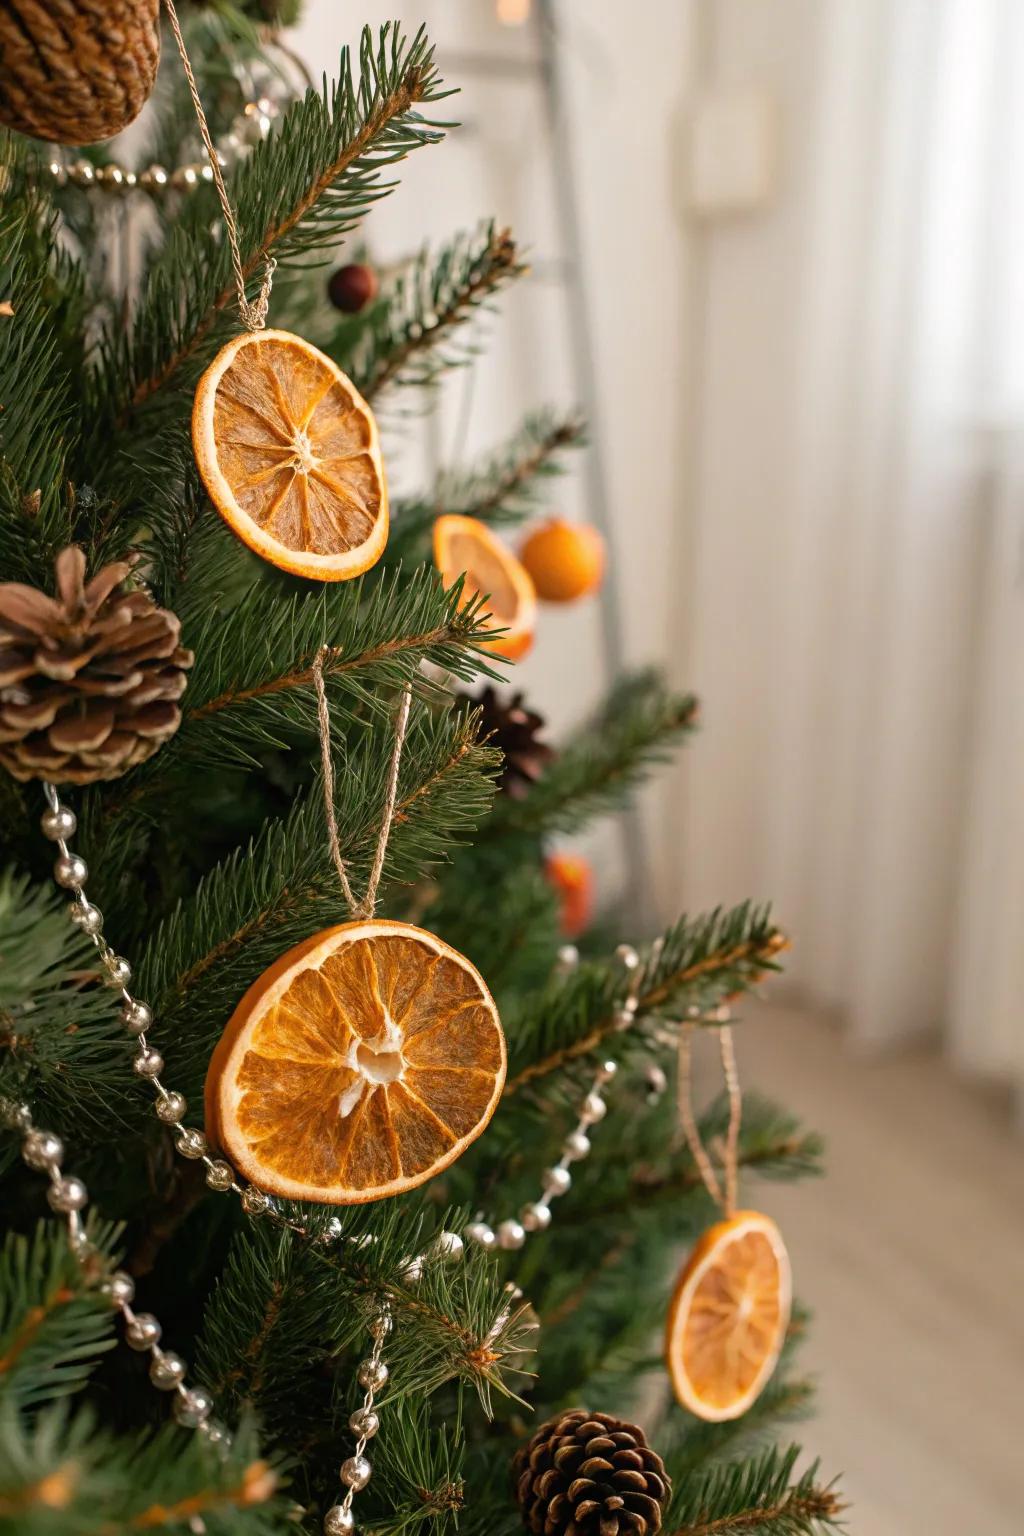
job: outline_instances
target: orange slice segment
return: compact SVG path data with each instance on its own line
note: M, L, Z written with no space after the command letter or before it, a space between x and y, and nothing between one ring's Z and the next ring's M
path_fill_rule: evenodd
M388 500L377 426L370 408L334 362L304 340L281 330L245 333L222 348L199 382L193 406L192 431L195 459L210 498L233 532L268 562L295 575L327 581L348 580L372 566L382 554L388 538Z
M679 1402L702 1419L715 1422L738 1418L754 1403L776 1366L788 1325L791 1306L791 1268L778 1226L768 1216L746 1210L711 1227L699 1240L682 1271L669 1310L666 1340L666 1363Z
M327 929L287 952L253 984L240 1002L212 1056L206 1080L205 1105L208 1134L252 1183L269 1193L342 1205L384 1198L414 1188L450 1165L486 1129L506 1079L506 1050L497 1010L483 979L468 960L431 933L405 923L368 920Z
M464 596L467 600L479 594L486 594L490 617L488 628L503 630L490 647L497 654L512 660L522 657L531 648L536 622L536 595L530 575L514 554L479 519L457 514L446 514L435 520L433 535L435 564L448 586L465 572Z

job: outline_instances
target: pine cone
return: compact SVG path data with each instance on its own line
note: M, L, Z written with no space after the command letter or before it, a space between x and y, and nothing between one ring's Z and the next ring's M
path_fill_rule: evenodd
M544 717L524 704L524 695L519 691L505 701L490 684L469 700L481 711L481 736L503 752L504 762L498 781L499 789L513 799L523 799L529 789L541 776L545 767L556 755L546 743L537 739L545 724Z
M662 1508L672 1490L661 1457L648 1444L641 1428L606 1414L575 1409L545 1423L515 1458L516 1492L526 1527L537 1536L646 1536L658 1532L662 1522Z
M106 140L119 132L137 116L153 88L160 56L160 0L16 0L0 0L0 122L25 134L52 141L76 145Z
M56 559L57 599L20 583L0 584L0 761L16 779L49 778L61 783L83 784L113 779L150 757L179 727L181 715L177 702L184 690L194 655L179 645L180 622L172 612L158 608L146 590L118 590L133 566L131 560L107 565L85 586L85 557L80 549L70 545Z

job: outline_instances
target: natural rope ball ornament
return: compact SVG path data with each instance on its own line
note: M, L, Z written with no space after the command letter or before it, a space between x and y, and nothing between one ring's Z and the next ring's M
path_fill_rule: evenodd
M717 1014L719 1045L729 1104L729 1121L718 1173L701 1138L692 1107L690 1063L694 1022L681 1024L678 1061L678 1107L680 1127L710 1198L722 1208L724 1218L701 1235L680 1274L668 1311L665 1348L666 1364L677 1398L684 1407L705 1421L720 1422L738 1418L754 1404L775 1369L787 1332L791 1308L791 1267L781 1233L772 1218L753 1210L736 1210L738 1150L742 1103L727 1005Z
M243 263L236 221L172 0L164 1L188 85L224 222L243 333L222 347L198 383L193 406L192 439L197 467L211 502L234 533L270 565L307 579L339 582L359 575L379 560L387 542L389 523L388 498L378 430L372 411L343 371L315 346L288 332L266 328L275 262L263 253L263 278L256 299L249 299L246 285L256 266Z
M0 122L20 133L68 145L88 144L110 139L133 121L152 92L160 57L159 0L16 0L0 0Z
M486 1127L497 1105L505 1081L506 1049L497 1009L484 980L468 960L432 933L408 923L376 918L376 899L397 799L398 774L412 695L408 684L402 693L375 856L364 896L357 900L341 851L335 817L329 719L321 649L313 669L317 691L327 838L351 920L313 935L284 954L257 979L242 998L213 1053L207 1075L205 1099L207 1134L249 1181L266 1193L339 1205L357 1204L401 1194L427 1181L455 1161Z

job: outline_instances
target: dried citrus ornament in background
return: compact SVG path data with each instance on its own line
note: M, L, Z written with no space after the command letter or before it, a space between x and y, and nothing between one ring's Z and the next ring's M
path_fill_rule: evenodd
M536 620L536 596L531 578L517 557L479 519L459 514L445 514L435 521L433 535L434 561L446 584L450 586L462 573L466 576L464 596L467 600L479 594L485 594L492 621L488 628L504 630L487 649L513 661L525 655L532 645Z
M679 1278L669 1309L666 1336L666 1362L678 1401L702 1419L716 1422L738 1418L754 1403L776 1366L787 1329L791 1307L791 1269L779 1228L767 1215L743 1210L709 1228L698 1241Z
M341 581L360 575L380 558L388 538L388 500L377 426L371 410L339 367L311 344L285 331L263 329L244 333L222 348L199 382L193 407L192 436L197 465L211 500L230 527L254 551L275 566L298 576L326 581Z
M605 543L599 531L588 524L574 524L558 518L553 518L534 529L526 538L520 550L520 559L531 577L539 597L542 601L561 603L574 601L597 590L602 582L605 565Z
M288 951L256 981L239 1003L211 1059L206 1082L207 1133L252 1183L265 1192L339 1205L361 1203L411 1190L452 1164L486 1127L500 1098L506 1072L506 1050L496 1006L481 976L466 958L432 934L407 923L368 919L329 928Z

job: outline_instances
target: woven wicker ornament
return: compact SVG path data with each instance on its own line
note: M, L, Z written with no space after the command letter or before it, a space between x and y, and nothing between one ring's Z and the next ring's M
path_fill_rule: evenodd
M0 0L0 123L36 138L75 146L114 137L136 117L152 90L160 57L159 0Z

